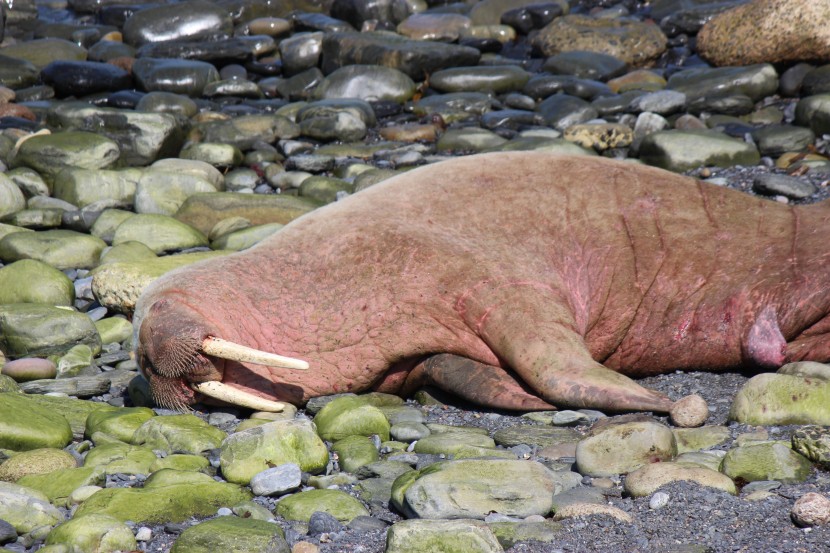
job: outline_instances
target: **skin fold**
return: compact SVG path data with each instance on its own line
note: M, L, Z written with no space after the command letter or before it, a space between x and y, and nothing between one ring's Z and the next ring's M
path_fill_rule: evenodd
M830 205L789 206L638 164L591 157L567 157L535 152L510 152L463 157L413 170L299 218L268 239L246 251L180 269L159 279L141 296L134 319L138 335L138 360L159 404L180 408L199 399L188 383L219 380L261 396L300 405L314 396L374 389L403 395L430 383L482 405L508 409L586 407L616 411L669 411L673 402L628 378L684 370L722 371L742 367L770 370L793 360L829 361L830 273L827 269ZM223 360L201 353L197 345L211 335L263 350L306 360L311 368L305 372Z

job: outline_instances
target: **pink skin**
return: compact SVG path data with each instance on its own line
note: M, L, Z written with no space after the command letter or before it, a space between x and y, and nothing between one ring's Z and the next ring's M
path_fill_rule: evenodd
M793 207L735 192L655 169L606 159L517 152L468 157L411 171L298 219L252 250L182 269L159 280L141 297L135 322L140 329L139 359L157 398L177 397L185 404L196 399L186 382L218 379L265 397L301 404L314 396L373 389L402 394L430 382L476 402L501 408L590 407L617 411L638 410L669 411L673 402L627 378L686 369L720 371L749 365L769 370L791 360L829 361L830 277L826 233L830 228L830 204ZM221 361L191 350L187 374L170 374L164 359L173 341L210 335L310 362L308 372ZM452 353L438 361L418 362L437 353Z

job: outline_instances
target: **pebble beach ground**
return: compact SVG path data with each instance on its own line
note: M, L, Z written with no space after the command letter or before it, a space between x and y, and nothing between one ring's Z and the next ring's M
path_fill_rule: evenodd
M609 420L596 410L528 415L483 410L428 392L398 405L392 398L327 398L260 428L249 412L200 406L185 418L152 406L133 358L130 316L140 291L158 275L187 262L249 247L304 213L362 190L400 171L452 157L487 151L535 150L636 160L785 204L813 203L830 198L830 6L799 0L512 1L350 0L123 2L113 0L0 0L0 543L7 551L59 553L124 550L192 552L214 550L380 553L434 551L583 552L830 552L830 438L826 402L801 424L734 422L729 407L753 374L681 372L643 379L642 384L677 399L699 393L710 405L705 427L693 434L671 433L666 417L614 418L603 434L615 460L576 451ZM634 485L640 465L606 475L589 464L635 459L644 452L625 449L616 432L643 432L655 459L680 471L660 486ZM496 493L470 500L464 472L477 473ZM359 411L377 423L349 442L350 414ZM151 493L121 500L117 493L154 489L173 509L140 510L157 500ZM300 444L290 452L265 451L268 433L276 442ZM814 492L825 499L805 515L796 505ZM441 468L404 484L400 476L435 464ZM427 500L401 499L405 486L420 486ZM302 495L327 490L307 507ZM470 501L462 518L450 504ZM751 7L729 20L729 8ZM271 480L251 482L268 468ZM241 466L254 458L260 469Z

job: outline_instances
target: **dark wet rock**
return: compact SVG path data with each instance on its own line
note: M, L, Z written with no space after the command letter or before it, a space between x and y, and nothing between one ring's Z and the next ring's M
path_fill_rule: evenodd
M552 17L549 14L554 13L553 18L562 13L567 13L569 8L567 0L555 0L551 2L540 2L540 0L483 0L475 4L470 11L470 16L475 25L494 25L499 23L504 15L513 9L522 8L535 9L535 13L534 17ZM557 11L552 4L559 8Z
M489 91L498 94L513 91L521 90L530 78L530 74L519 67L512 65L498 66L455 67L437 71L430 76L430 86L442 92L485 92Z
M537 111L544 117L546 124L561 131L574 124L586 122L597 117L598 113L588 102L579 98L562 94L557 94L549 97L538 105Z
M544 118L539 114L532 111L520 110L499 110L489 112L482 115L480 120L482 126L489 129L504 128L518 130L523 127L534 126L540 126L544 124Z
M322 66L324 73L329 73L340 67L356 64L382 65L399 69L415 80L422 80L424 76L442 68L477 65L481 52L473 48L448 44L415 41L396 35L372 32L366 33L343 32L326 34L323 41Z
M232 32L232 21L229 10L214 3L201 0L191 0L177 4L174 12L167 6L152 7L138 11L126 20L123 28L124 42L137 47L147 43L188 40L201 41L228 37Z
M516 8L503 12L500 19L501 23L511 26L518 32L522 34L527 34L533 30L542 28L556 18L566 13L566 6L552 2L548 3L540 2Z
M567 15L554 20L537 34L533 41L534 46L540 49L544 55L551 56L560 52L575 50L598 52L614 56L633 66L645 66L651 63L665 51L667 40L665 36L657 25L633 20L617 19L603 19L580 15Z
M231 61L242 61L252 58L258 45L242 38L231 38L217 41L184 41L149 43L142 46L136 52L137 57L189 59L221 63L227 63ZM271 39L272 47L276 47Z
M17 58L13 58L0 54L0 85L14 89L21 88L33 85L37 82L39 75L39 71L37 67L29 61Z
M795 123L799 125L808 127L817 134L821 134L830 133L830 94L823 94L801 98L797 104L795 116Z
M471 27L471 20L464 15L451 13L417 13L408 17L398 25L396 30L399 34L411 39L422 41L454 42L458 40L463 32Z
M99 62L79 61L53 61L41 71L41 78L45 84L52 86L59 97L74 96L84 96L100 92L116 91L132 87L132 79L129 73L113 65Z
M350 65L336 70L326 77L319 87L315 91L315 96L322 99L339 98L356 98L368 101L391 101L402 103L410 99L415 92L415 82L404 73L396 69L381 66L359 65Z
M628 67L624 61L614 56L596 52L572 50L556 54L548 58L542 66L542 70L555 74L570 75L580 78L603 81L622 75Z
M132 65L133 75L139 87L145 91L162 91L191 96L200 96L207 85L220 79L217 69L211 64L205 62L189 60L146 58L140 58Z
M660 25L664 32L670 36L675 36L681 33L696 34L704 24L718 14L747 1L744 0L658 0L652 7L651 15Z
M799 63L783 71L779 81L779 91L783 96L796 97L800 94L803 81L806 75L816 67L808 63Z
M281 41L279 45L279 49L283 66L283 73L288 76L294 75L310 68L317 66L322 50L324 33L320 32L306 33L296 34L289 38Z
M352 31L356 30L348 23L322 13L297 12L292 14L291 18L296 30L300 32L307 31L335 32L344 31Z
M605 84L595 80L585 79L567 75L555 75L539 74L529 79L522 91L530 97L538 99L546 98L554 94L562 92L568 95L578 97L589 101L602 96L614 96L612 90Z
M830 65L824 65L813 69L805 74L801 84L801 93L805 95L815 95L830 92Z
M101 40L90 46L88 50L88 59L94 61L100 61L104 62L118 58L130 58L135 57L136 50L131 46L121 42L106 40Z
M330 11L332 17L348 22L356 29L360 29L366 21L374 20L380 23L398 23L408 15L408 7L403 3L396 2L392 0L374 0L370 1L358 0L333 0Z
M309 99L315 94L317 87L321 85L325 77L319 68L314 67L288 78L283 78L275 77L261 80L258 84L267 97L279 96L291 100L298 100Z
M738 116L747 114L753 111L756 103L749 96L742 94L728 94L716 93L695 97L690 99L687 106L688 111L694 114L709 113Z

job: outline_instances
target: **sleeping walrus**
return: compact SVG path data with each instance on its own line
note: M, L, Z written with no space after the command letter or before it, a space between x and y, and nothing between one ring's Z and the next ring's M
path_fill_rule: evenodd
M674 402L628 378L688 369L719 371L745 366L770 370L793 360L830 361L830 270L830 203L792 207L645 166L597 158L516 152L470 156L415 169L299 218L252 249L166 274L146 291L137 307L138 359L158 405L181 409L206 394L259 409L279 409L284 401L300 405L313 396L372 389L404 395L427 382L488 407L532 410L548 406L669 412ZM239 399L227 390L249 392Z

